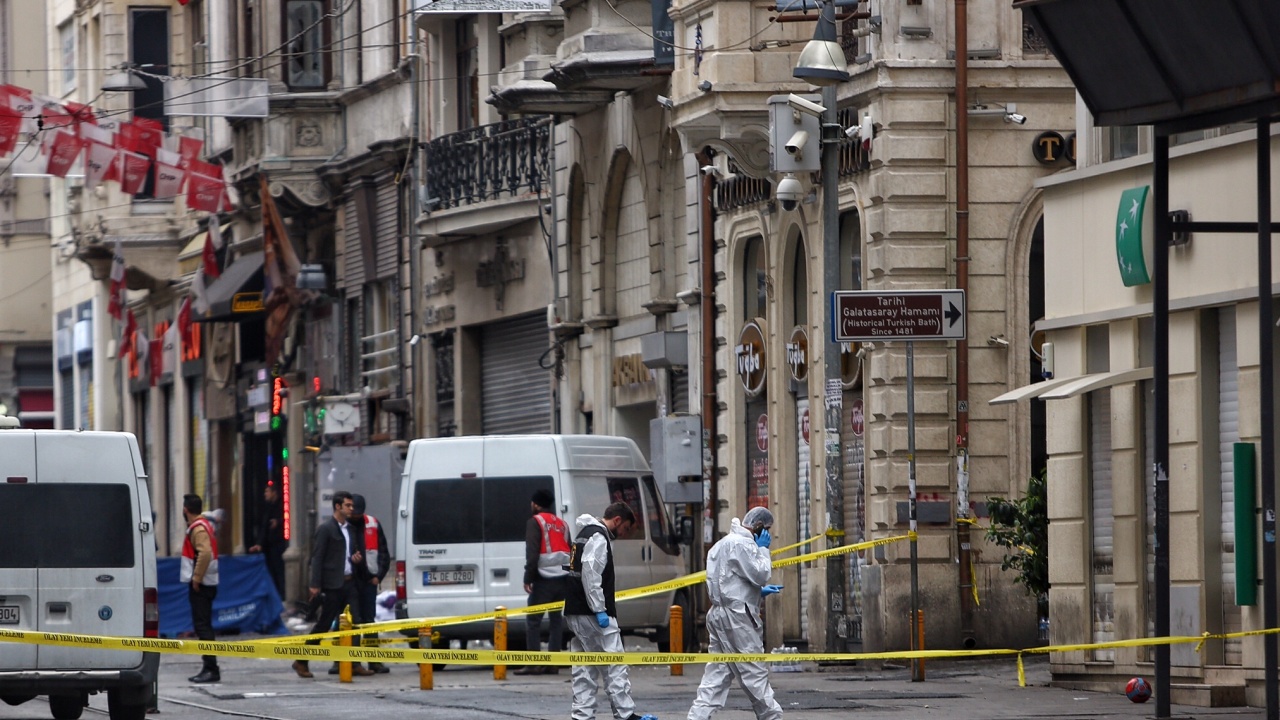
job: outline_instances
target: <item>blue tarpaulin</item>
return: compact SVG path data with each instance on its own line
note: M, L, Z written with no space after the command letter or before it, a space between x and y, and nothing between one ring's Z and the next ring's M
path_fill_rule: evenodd
M214 633L287 634L288 630L281 621L282 603L265 565L264 556L260 554L219 557L219 582L217 595L214 602ZM157 558L160 609L159 632L161 637L170 638L193 632L187 585L179 580L181 557Z

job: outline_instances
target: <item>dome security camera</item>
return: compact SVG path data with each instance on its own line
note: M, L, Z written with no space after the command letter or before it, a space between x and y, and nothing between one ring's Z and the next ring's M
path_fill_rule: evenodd
M793 173L788 173L777 183L775 194L784 211L794 211L803 197L803 186Z

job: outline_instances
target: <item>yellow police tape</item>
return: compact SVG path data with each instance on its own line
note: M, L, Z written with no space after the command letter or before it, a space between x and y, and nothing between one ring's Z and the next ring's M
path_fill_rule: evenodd
M563 600L520 608L514 608L501 611L489 611L469 615L388 621L361 625L351 630L301 635L266 640L261 642L284 644L297 644L312 640L361 635L376 632L393 632L412 631L424 626L435 628L496 619L500 615L509 617L530 614L537 614L563 609ZM914 539L913 534L895 536L844 546L833 547L780 560L774 560L771 567L778 568L868 549L898 541ZM621 602L661 594L685 587L705 582L706 575L704 570L664 582L616 592L616 601ZM816 536L807 540L772 551L774 555L814 542L824 536Z
M1280 628L1232 633L1142 638L1101 643L1063 645L1018 649L896 651L875 653L597 653L472 650L381 649L333 645L286 645L264 641L230 642L114 637L12 630L0 630L0 642L7 642L170 654L219 656L287 660L454 664L475 666L536 664L547 665L655 665L730 662L770 663L775 662L835 662L1016 656L1019 686L1025 686L1023 655L1116 648L1195 643L1198 651L1207 640L1257 636L1280 632Z

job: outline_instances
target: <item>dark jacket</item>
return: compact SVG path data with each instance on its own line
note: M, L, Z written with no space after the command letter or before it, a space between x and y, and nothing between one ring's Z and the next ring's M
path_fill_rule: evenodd
M274 503L264 504L262 515L255 533L255 544L261 546L263 553L282 552L289 546L289 541L284 538L284 524L282 503L278 500Z
M313 537L310 567L310 587L318 587L323 590L340 589L344 583L344 574L346 543L341 528L331 516L319 525ZM363 554L363 538L362 527L354 523L347 523L350 536L351 554L359 551ZM353 562L353 572L358 564Z

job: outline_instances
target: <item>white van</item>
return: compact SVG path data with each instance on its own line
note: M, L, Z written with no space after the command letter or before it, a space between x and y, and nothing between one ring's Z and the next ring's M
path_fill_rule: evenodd
M401 488L396 546L397 618L459 616L528 606L523 584L525 523L531 518L530 498L538 488L553 492L558 513L576 534L575 518L586 512L598 518L612 501L626 501L642 521L632 535L613 541L617 591L671 580L682 574L679 545L652 473L635 443L628 438L588 435L462 436L413 440L409 446ZM619 624L625 634L644 635L667 648L669 607L679 603L685 614L685 647L691 647L694 635L689 588L618 603ZM493 638L491 621L438 627L438 647L449 648L451 640L467 641ZM508 641L510 649L524 648L524 616L511 617Z
M0 629L115 636L156 637L158 632L158 603L154 528L148 490L137 440L129 433L18 429L13 419L0 417L0 505L5 511L0 534ZM4 642L0 644L0 700L14 706L39 695L47 695L54 718L72 720L80 716L90 693L106 692L112 720L142 720L159 667L159 654Z

